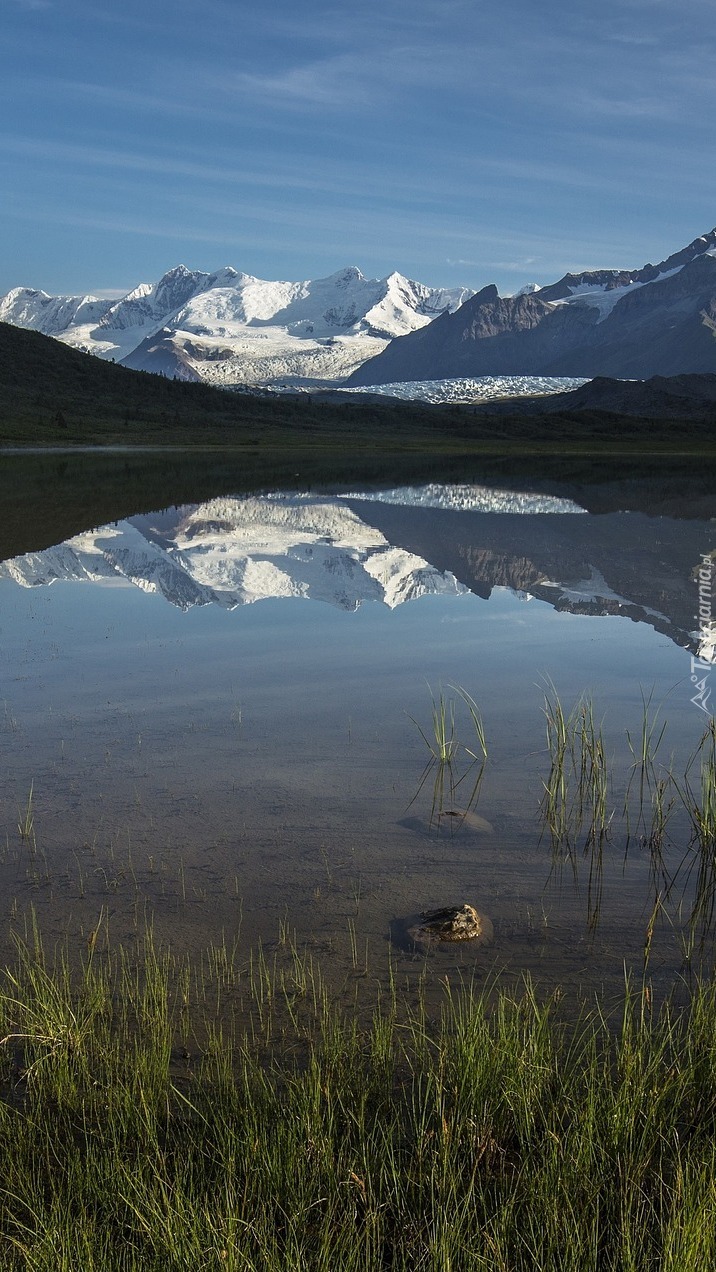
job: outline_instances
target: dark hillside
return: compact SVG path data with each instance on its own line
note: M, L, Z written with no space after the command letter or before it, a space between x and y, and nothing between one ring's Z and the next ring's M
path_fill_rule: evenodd
M322 402L303 395L294 397L230 391L133 370L72 349L55 339L0 322L0 444L54 446L110 444L177 446L303 447L319 445L381 448L386 439L401 445L434 435L439 421L434 411L417 404Z
M710 453L714 447L713 376L682 377L629 386L616 381L600 381L569 394L474 405L433 406L370 396L347 400L339 394L281 396L264 392L233 392L128 369L69 348L51 337L0 323L0 446L41 447L112 446L237 449L254 460L288 463L299 454L315 467L326 461L368 459L373 463L419 456L466 456L483 454L581 454Z
M262 440L265 432L280 425L287 412L265 398L231 394L199 384L177 381L130 370L72 349L52 338L0 323L0 441L62 445L89 442L200 443L203 435L221 433L225 442L247 443Z

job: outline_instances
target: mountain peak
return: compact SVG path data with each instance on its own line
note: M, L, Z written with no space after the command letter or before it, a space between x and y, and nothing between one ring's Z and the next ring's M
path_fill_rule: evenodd
M185 277L193 273L182 262L164 272L163 279L170 279L180 277Z
M250 276L237 271L232 265L226 265L212 275L212 279L232 281L238 278L247 278Z
M364 276L361 270L356 266L348 266L329 275L325 280L327 282L332 282L338 285L350 285L351 283L364 280Z
M488 284L475 294L472 299L475 306L483 304L493 303L500 299L498 289L495 284Z

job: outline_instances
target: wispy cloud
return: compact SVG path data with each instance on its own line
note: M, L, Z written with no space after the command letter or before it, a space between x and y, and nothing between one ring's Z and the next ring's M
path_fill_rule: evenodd
M220 79L219 87L279 107L285 105L324 109L368 109L381 114L388 103L395 107L403 95L415 90L422 91L449 76L455 85L462 77L462 61L452 43L437 42L428 46L406 40L404 32L403 38L366 50L360 49L292 64L279 70L262 73L247 71Z
M171 241L180 240L186 243L201 243L237 246L237 232L203 231L192 225L172 225L164 221L118 216L87 215L34 207L30 209L24 208L16 213L36 223L59 225L85 230L95 230L116 234L128 234Z
M227 156L223 163L198 162L172 156L165 153L124 151L108 147L85 144L51 141L13 135L0 135L0 152L21 156L32 156L62 164L68 163L85 167L159 174L207 182L233 185L244 183L284 189L288 186L295 188L315 189L320 185L307 173L299 173L292 177L283 172L263 172L242 168L239 172L227 162L235 156Z
M214 150L210 161L190 158L185 147L181 156L165 151L128 151L109 146L47 140L13 134L0 134L0 153L21 159L32 158L63 167L69 165L77 171L95 172L104 169L110 174L116 172L125 182L127 173L136 173L139 179L146 173L176 178L182 183L189 181L243 192L249 189L333 196L343 199L354 195L364 204L376 187L383 207L406 197L426 208L433 204L437 208L444 207L444 182L439 173L431 177L418 172L395 173L387 190L377 181L375 167L336 155L307 166L299 158L291 163L285 155L279 164L274 154L264 169L241 158L241 151ZM211 207L218 206L213 195Z
M133 112L171 116L190 116L195 119L235 121L235 113L217 107L204 104L185 93L167 93L149 92L141 88L52 76L40 76L29 74L23 80L25 91L33 91L38 94L49 93L65 101L75 98ZM8 81L5 86L10 89L12 84Z
M538 258L533 256L527 256L520 259L503 261L491 261L493 268L503 270L510 272L517 272L521 273L533 266L539 264Z
M293 105L301 105L324 108L348 105L374 105L378 75L368 72L362 60L352 55L344 55L289 68L277 73L258 74L245 72L225 81L225 87L264 101L268 100L274 104L289 102Z
M310 6L274 6L254 16L259 24L263 21L266 35L273 40L280 36L295 47L318 47L361 50L367 60L380 49L407 38L428 38L431 44L444 40L446 31L455 26L464 32L470 27L475 11L474 0L388 0L364 0L358 5L338 5L332 0L313 0ZM226 19L232 12L235 0L205 0L205 8L211 8Z

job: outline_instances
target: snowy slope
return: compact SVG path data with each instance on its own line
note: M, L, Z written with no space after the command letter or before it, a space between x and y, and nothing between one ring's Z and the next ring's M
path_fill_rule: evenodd
M70 327L96 326L111 307L112 302L98 299L92 296L51 296L43 291L20 287L13 289L0 299L0 321L52 336L62 336Z
M190 271L182 264L167 272L157 283L142 283L119 300L112 303L104 313L96 325L91 322L76 322L67 327L60 337L65 342L84 351L119 360L131 354L147 337L161 330L166 322L193 297L212 285L217 277L223 281L225 270L219 276L197 271Z
M674 277L693 261L700 257L716 257L716 227L706 235L700 236L685 248L656 265L649 264L634 271L614 270L588 271L577 275L567 274L554 285L539 289L541 299L557 304L579 303L598 310L598 322L602 322L625 296L648 285Z
M391 338L417 330L446 309L454 311L470 293L463 289L433 289L394 274L383 280L366 279L355 266L337 272L324 279L294 283L265 281L224 271L224 278L194 297L173 316L172 324L125 359L127 365L144 370L170 370L175 360L174 373L220 385L248 383L275 384L287 379L312 380L343 378L368 359L380 352Z

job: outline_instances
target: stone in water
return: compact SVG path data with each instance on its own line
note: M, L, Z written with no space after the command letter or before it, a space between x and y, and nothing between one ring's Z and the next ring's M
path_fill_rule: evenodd
M415 943L422 945L430 945L442 942L475 941L482 943L490 940L493 934L492 923L468 903L458 907L449 907L423 912L419 921L408 928L408 934Z

